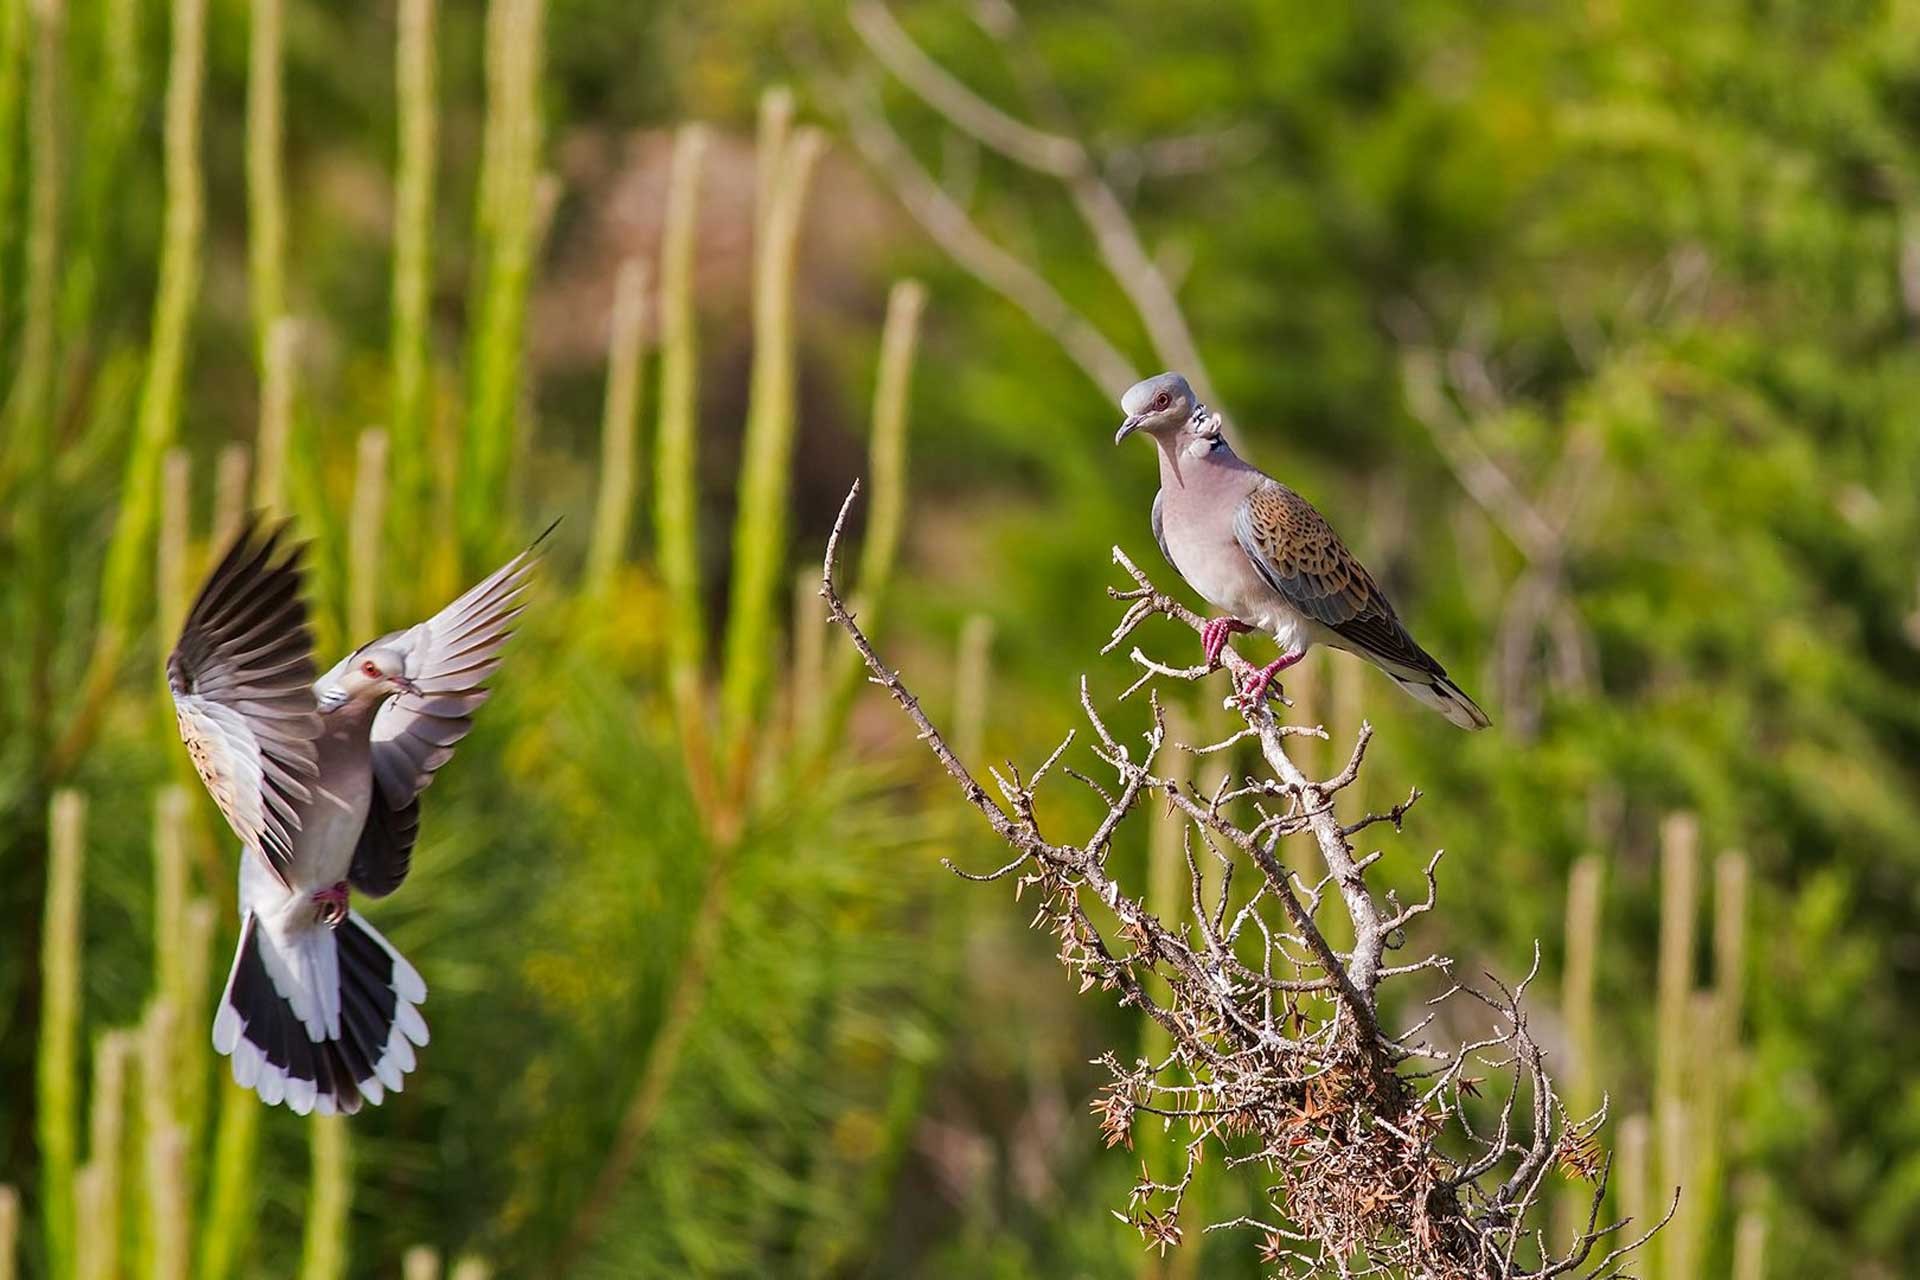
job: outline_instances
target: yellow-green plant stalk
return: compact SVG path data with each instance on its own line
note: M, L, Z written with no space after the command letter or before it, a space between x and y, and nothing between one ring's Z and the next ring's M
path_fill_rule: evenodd
M208 563L214 563L225 551L237 533L248 504L247 494L250 468L250 454L247 446L238 442L231 442L222 447L217 459L212 518L208 550Z
M777 583L784 577L795 413L792 311L798 240L811 173L825 142L818 129L802 128L783 151L761 240L754 254L754 351L733 544L732 577L722 692L722 710L730 751L741 746L759 711L770 679L776 632L774 613Z
M270 324L262 367L260 404L255 453L254 506L271 515L283 515L287 509L287 471L291 441L299 330L296 320L283 315Z
M156 619L160 635L161 662L178 634L188 608L189 572L187 563L190 515L191 457L183 447L168 449L163 461L160 515L156 548Z
M106 1279L118 1274L121 1237L122 1170L129 1067L136 1046L132 1032L117 1029L101 1035L95 1042L89 1108L88 1166L94 1177L93 1199L84 1211L87 1228L81 1235L80 1247L93 1269L82 1273Z
M77 178L72 241L63 272L59 346L69 352L89 341L99 281L105 270L110 214L124 178L124 159L140 106L142 0L104 0L93 28L100 41L98 69L86 83L86 130Z
M9 400L11 447L25 455L25 474L35 479L43 478L51 453L54 363L62 195L64 187L61 102L64 22L63 0L28 0L33 34L28 119L28 169L23 330L17 343L18 360ZM3 135L10 149L12 134Z
M103 1171L90 1160L77 1170L74 1183L75 1221L86 1224L86 1229L76 1232L74 1277L78 1280L111 1280L112 1268L117 1266L117 1258L110 1261L105 1256L113 1247L113 1242L106 1237L102 1228Z
M1693 1221L1706 1231L1717 1221L1725 1196L1726 1163L1724 1130L1730 1095L1740 1063L1740 1026L1745 960L1745 940L1749 872L1745 853L1730 850L1717 856L1714 867L1713 929L1714 987L1703 996L1702 1032L1695 1052L1698 1069L1695 1110L1698 1121L1698 1138L1690 1193L1695 1201Z
M15 138L20 117L25 79L20 71L27 42L27 0L0 0L0 138ZM16 185L15 149L11 145L0 148L0 243L5 243L10 237ZM0 274L0 297L5 296L5 275ZM0 256L0 273L7 266L4 256Z
M429 331L432 271L432 242L437 133L435 90L435 0L400 0L396 56L398 124L391 324L391 428L394 446L394 527L402 542L409 545L421 529L427 506Z
M54 392L54 343L61 174L60 101L62 50L61 0L32 0L34 34L29 129L30 158L24 323L7 418L10 446L0 458L0 502L14 512L19 536L19 574L22 591L24 634L20 647L26 675L26 745L31 756L43 752L52 732L52 678L53 638L57 633L58 566L64 558L55 544L54 513L59 492L53 482ZM0 135L0 148L12 149L12 134ZM4 220L0 218L0 249L5 249ZM17 490L6 478L18 470Z
M1764 1280L1766 1273L1765 1255L1767 1236L1767 1221L1765 1215L1757 1209L1749 1209L1740 1214L1735 1231L1731 1274L1733 1280Z
M257 1197L256 1149L260 1114L263 1109L253 1092L234 1083L225 1069L221 1070L220 1110L215 1132L211 1173L195 1274L201 1280L228 1280L247 1247L255 1216Z
M907 485L907 446L910 384L926 291L916 280L902 280L891 289L880 348L871 427L866 491L871 497L856 586L853 606L870 634L878 624L903 533ZM829 752L841 734L855 692L860 688L858 655L848 646L840 648L827 707L814 742L815 752Z
M490 1280L492 1272L490 1267L483 1259L470 1255L466 1255L457 1260L450 1274L450 1280Z
M62 789L53 795L50 806L47 890L41 952L41 1011L36 1082L37 1130L41 1162L41 1213L49 1270L61 1277L72 1271L74 1222L72 1192L76 1161L78 1115L74 1084L78 1077L77 1044L79 1032L86 804L80 792Z
M754 237L756 245L765 241L768 215L773 205L779 179L779 171L791 131L795 105L794 95L787 86L771 86L762 94L759 101L756 149Z
M1650 1228L1657 1217L1649 1191L1652 1177L1651 1162L1651 1123L1647 1115L1628 1115L1620 1124L1617 1149L1617 1175L1618 1217L1624 1221L1623 1229L1631 1230L1636 1238Z
M702 167L708 140L704 126L689 123L678 131L672 158L663 227L660 308L660 403L655 445L654 513L656 557L668 600L667 619L669 680L685 755L697 780L704 763L704 719L701 703L705 633L698 546L697 437L697 322L694 301L694 270Z
M179 1215L174 1200L185 1177L184 1168L176 1173L163 1146L165 1134L178 1129L174 1115L178 1013L162 992L150 999L139 1030L140 1083L138 1136L144 1174L137 1224L138 1254L130 1270L151 1275L160 1275L163 1265L171 1265L173 1241L167 1237ZM184 1163L184 1134L180 1160Z
M376 428L363 431L358 442L356 472L349 540L348 602L348 631L355 637L372 637L375 633L385 498L388 446L386 432Z
M597 594L607 591L626 555L636 493L636 442L640 404L648 280L646 261L635 257L624 262L617 276L611 316L603 423L600 482L586 572L588 590Z
M154 905L153 934L154 961L157 994L179 1009L185 995L185 956L181 946L188 886L187 819L188 792L176 784L162 787L155 793L153 843Z
M956 657L953 716L955 748L961 759L976 767L984 758L984 747L991 688L991 650L994 626L990 616L976 613L968 617L962 627Z
M9 1184L0 1184L0 1280L15 1280L19 1250L20 1200L17 1190Z
M1569 877L1565 922L1566 954L1561 1001L1562 1016L1565 1022L1568 1051L1561 1073L1562 1096L1570 1113L1580 1119L1595 1111L1598 1101L1594 1058L1596 1053L1594 999L1604 880L1604 863L1598 855L1587 854L1576 862ZM1589 1197L1585 1184L1573 1182L1560 1199L1559 1228L1563 1241L1585 1229Z
M246 129L246 168L248 203L248 257L250 296L257 360L264 364L270 326L286 312L285 287L286 221L283 168L283 114L282 91L283 0L251 0Z
M206 1031L211 1022L210 993L212 946L215 934L216 911L211 900L197 895L186 904L180 942L183 959L181 967L182 995L178 1006L182 1015L178 1025L176 1109L189 1140L189 1159L197 1181L199 1148L208 1110L208 1063L210 1047Z
M460 496L462 543L469 557L489 554L498 539L521 400L525 308L537 236L537 198L542 130L539 99L545 0L492 0L489 24L488 144L483 159L479 246L487 257L469 356L471 387Z
M178 1123L168 1123L145 1134L148 1204L147 1219L151 1233L148 1275L155 1280L186 1280L189 1275L189 1174L186 1131Z
M438 1280L441 1273L440 1256L437 1250L427 1245L416 1245L405 1251L402 1261L403 1280Z
M344 1116L316 1116L310 1117L311 1173L299 1280L336 1280L345 1273L347 1257L347 1234L352 1186L350 1135Z
M810 736L821 695L821 683L824 676L826 640L828 621L821 607L819 572L804 566L796 575L793 595L790 639L791 659L788 681L790 698L790 741L803 742Z
M86 736L119 668L140 605L154 521L161 458L176 434L192 316L198 291L203 216L199 137L204 64L206 0L177 0L173 7L164 130L165 202L159 280L154 302L148 362L123 482L119 514L103 568L99 626L83 694L83 709L63 746L60 764L70 759Z
M1686 1065L1691 1049L1691 1001L1698 888L1698 824L1691 813L1675 813L1667 818L1661 828L1660 928L1656 985L1656 1052L1653 1118L1659 1153L1657 1187L1663 1196L1692 1179L1691 1143L1694 1133L1688 1116L1685 1086ZM1661 1276L1671 1279L1691 1273L1673 1269L1687 1260L1693 1223L1693 1205L1685 1199L1657 1242Z

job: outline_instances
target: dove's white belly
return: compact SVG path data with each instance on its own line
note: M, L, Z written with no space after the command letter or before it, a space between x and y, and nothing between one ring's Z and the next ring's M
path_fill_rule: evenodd
M1164 529L1169 557L1188 584L1212 606L1250 626L1273 636L1284 653L1303 652L1317 642L1324 643L1327 630L1295 609L1259 575L1241 547L1230 535L1223 539L1199 536L1182 524Z

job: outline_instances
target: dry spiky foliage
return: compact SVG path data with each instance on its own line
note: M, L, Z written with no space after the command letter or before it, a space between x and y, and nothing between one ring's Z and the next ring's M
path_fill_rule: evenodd
M1013 880L1039 900L1033 923L1058 939L1060 961L1082 990L1110 991L1160 1024L1172 1047L1160 1061L1103 1055L1110 1078L1093 1107L1107 1145L1133 1145L1136 1126L1154 1122L1184 1131L1168 1170L1143 1169L1121 1216L1161 1251L1183 1240L1182 1204L1200 1166L1211 1157L1262 1180L1264 1210L1203 1228L1254 1230L1276 1276L1611 1277L1652 1233L1600 1221L1611 1159L1598 1140L1607 1109L1576 1117L1562 1104L1522 1007L1539 959L1518 984L1457 982L1447 956L1395 962L1413 923L1436 907L1438 852L1424 865L1425 898L1404 905L1368 882L1382 853L1357 854L1354 838L1380 822L1398 828L1417 797L1349 823L1336 817L1332 798L1359 778L1372 730L1363 724L1344 767L1327 780L1310 780L1287 754L1287 738L1322 731L1281 723L1270 704L1241 708L1242 728L1210 746L1170 745L1154 682L1204 678L1206 667L1173 667L1130 649L1141 674L1121 699L1147 689L1153 717L1142 742L1130 746L1112 732L1082 679L1078 702L1110 782L1063 765L1073 732L1030 775L990 768L999 803L952 751L901 677L883 663L833 586L836 543L859 487L853 487L829 541L820 590L831 616L1013 856L1006 864L971 881ZM1108 866L1120 825L1159 803L1185 818L1186 908L1176 916L1157 915ZM1034 794L1056 771L1095 792L1106 812L1077 844L1042 831ZM1134 586L1108 593L1126 609L1101 654L1113 653L1156 614L1199 628L1203 620L1165 595L1116 546L1112 555ZM1211 795L1155 770L1167 746L1209 755L1257 741L1264 772L1223 779ZM1556 1251L1544 1235L1545 1208L1555 1177L1589 1181L1591 1204L1578 1235ZM1390 1029L1380 1012L1382 984L1420 974L1441 988L1407 1029ZM1443 1013L1465 1003L1484 1030L1449 1047L1435 1041ZM1311 882L1282 861L1282 841L1310 839L1321 873ZM1338 949L1320 923L1322 905L1344 916L1353 944ZM1238 682L1254 669L1229 649L1222 656Z

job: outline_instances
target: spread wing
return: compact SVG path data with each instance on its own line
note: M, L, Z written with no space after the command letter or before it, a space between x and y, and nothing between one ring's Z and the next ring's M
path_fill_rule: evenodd
M379 642L405 652L405 673L421 689L418 695L402 693L389 700L376 715L371 729L372 767L377 789L348 876L355 888L373 897L392 893L406 878L418 827L419 796L433 780L434 773L452 757L455 745L472 729L472 715L491 695L483 683L499 668L503 648L523 607L522 596L537 563L541 539L426 621Z
M302 807L312 798L308 783L317 775L316 739L321 729L311 689L315 676L302 589L301 548L283 549L284 523L262 533L257 518L249 518L195 600L166 666L181 735L198 773L235 833L285 883Z
M1331 629L1361 654L1382 663L1440 676L1445 670L1411 638L1382 591L1317 510L1302 497L1277 481L1267 480L1243 501L1234 516L1234 537L1264 580L1299 612Z

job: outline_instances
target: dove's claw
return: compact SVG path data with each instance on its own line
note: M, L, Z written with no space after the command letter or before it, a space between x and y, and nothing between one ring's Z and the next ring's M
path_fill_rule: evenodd
M1228 638L1231 634L1251 632L1253 628L1231 617L1209 619L1204 625L1202 631L1203 654L1206 667L1210 670L1219 665L1220 655L1226 644Z
M330 927L336 927L346 919L349 911L349 883L343 880L327 888L315 891L310 897L317 909L317 919Z
M1241 693L1242 705L1249 710L1258 707L1272 686L1274 677L1301 660L1304 654L1304 650L1283 655L1254 674Z

